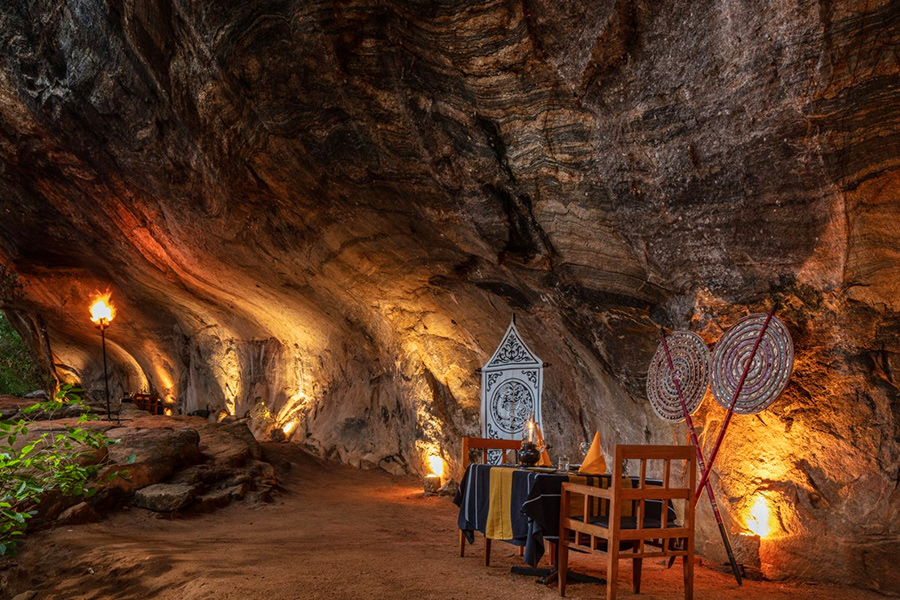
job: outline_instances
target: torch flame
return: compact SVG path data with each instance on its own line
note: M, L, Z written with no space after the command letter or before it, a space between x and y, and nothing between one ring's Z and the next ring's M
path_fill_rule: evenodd
M747 529L762 539L767 537L771 533L770 520L770 508L767 501L762 495L756 498L750 509L746 521Z
M436 455L431 455L428 459L430 469L433 473L439 477L443 478L444 465L444 461L440 456Z
M116 312L115 308L110 302L111 293L108 291L102 294L97 293L93 296L90 308L91 317L91 321L98 325L107 325L115 318Z

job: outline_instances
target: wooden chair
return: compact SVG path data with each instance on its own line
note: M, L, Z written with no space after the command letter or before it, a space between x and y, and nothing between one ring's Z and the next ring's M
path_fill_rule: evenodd
M131 400L138 409L146 411L153 415L160 415L164 413L163 403L157 393L148 394L146 393L133 393Z
M621 445L616 447L612 480L608 489L569 483L562 484L560 520L560 534L558 548L559 594L565 596L569 550L607 552L607 600L615 600L619 559L631 559L633 563L633 584L635 594L639 593L643 558L683 556L685 600L693 600L694 535L694 491L692 487L696 477L696 457L692 446L635 446ZM640 461L640 475L637 487L630 487L631 480L623 480L622 465L625 459ZM686 487L671 487L670 480L673 461L687 463ZM646 482L647 461L664 461L662 485ZM670 523L668 507L674 500L684 504L682 524ZM660 520L648 518L646 508L648 499L663 502ZM580 516L572 517L572 495L583 496L583 509ZM622 502L632 502L634 516L622 516ZM600 516L596 508L601 505L605 506L608 514Z
M515 464L516 453L521 447L521 442L516 440L462 437L462 459L461 463L464 474L470 463L470 450L481 450L483 463L488 463L488 450L502 450L501 464L507 464L509 450L513 450L512 458L513 462L508 464ZM490 565L491 539L485 537L485 546L484 563L486 567ZM461 529L459 535L459 547L460 557L464 557L466 538Z

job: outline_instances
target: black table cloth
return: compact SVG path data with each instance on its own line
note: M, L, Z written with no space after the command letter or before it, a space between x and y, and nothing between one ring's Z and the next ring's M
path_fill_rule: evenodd
M466 472L453 502L460 507L458 525L470 543L474 542L474 531L478 531L490 538L525 547L525 562L535 567L544 554L544 540L556 541L558 537L561 486L565 481L607 488L612 480L609 475L596 476L556 473L544 473L512 467L471 464ZM646 519L660 519L662 502L658 501L646 501ZM604 514L608 508L598 504L593 508L596 515ZM670 505L669 512L670 523L675 521L675 513ZM629 478L632 485L637 485L637 478ZM647 483L656 483L648 478Z

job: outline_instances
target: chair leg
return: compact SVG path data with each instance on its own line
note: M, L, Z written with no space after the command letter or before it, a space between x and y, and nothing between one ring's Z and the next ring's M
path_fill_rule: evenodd
M558 563L557 559L558 555L557 544L553 542L548 541L549 549L549 558L551 567L555 567Z
M565 595L567 579L568 561L568 546L564 543L557 544L558 552L556 561L558 569L558 583L559 595L564 598Z
M459 556L464 558L465 552L465 545L466 539L464 534L462 530L460 530L459 535Z
M693 580L694 562L692 554L690 553L684 557L684 576L685 596L685 600L693 600Z
M525 550L524 546L519 546L518 549L518 555L520 556L524 556L524 552Z
M486 537L485 536L484 557L484 563L485 567L490 566L491 542L491 539Z
M618 540L608 540L608 556L607 579L607 600L615 600L617 588L618 568L619 557L618 555L619 545Z
M632 560L633 564L633 589L635 594L640 594L640 588L642 568L642 558L636 558Z

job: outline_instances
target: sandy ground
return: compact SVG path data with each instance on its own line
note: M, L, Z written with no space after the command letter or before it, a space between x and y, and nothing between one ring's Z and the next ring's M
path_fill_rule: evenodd
M15 564L3 570L5 598L28 589L38 591L37 599L285 600L310 599L478 599L517 600L558 598L556 588L541 586L531 577L509 574L509 566L522 564L513 546L495 543L492 567L483 567L481 538L460 559L457 554L456 507L445 497L423 497L419 481L318 462L290 445L270 444L266 450L292 462L292 468L281 475L285 489L274 503L252 507L238 504L212 514L162 518L137 508L120 513L100 523L65 527L32 535ZM834 586L750 581L739 589L729 575L701 567L696 572L695 599L883 599L878 594ZM630 593L631 570L623 560L620 576L620 597L653 600L683 598L680 569L645 564L641 596ZM605 598L605 586L593 584L571 584L567 596L574 598ZM573 558L574 569L602 576L602 558Z

